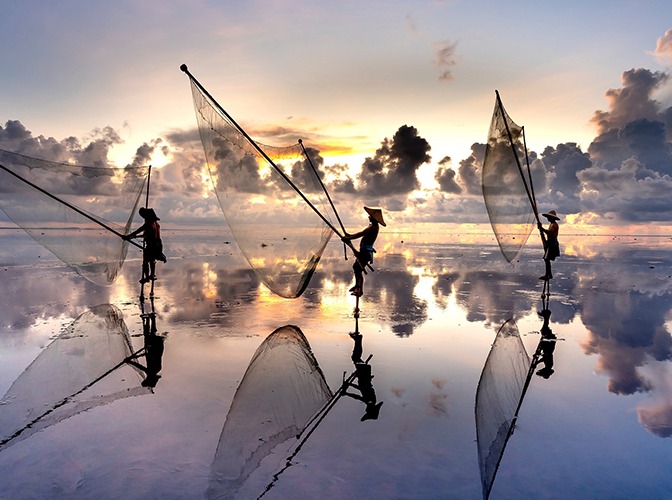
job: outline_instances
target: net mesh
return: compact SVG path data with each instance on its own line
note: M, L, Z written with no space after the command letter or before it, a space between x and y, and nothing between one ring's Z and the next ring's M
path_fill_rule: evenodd
M98 285L110 285L118 275L126 256L128 245L119 235L128 234L142 195L149 169L143 167L115 168L83 166L52 162L0 150L0 207L7 217L39 243L80 274ZM124 221L120 225L111 220ZM103 223L108 229L93 221Z
M526 190L524 178L519 167L519 160L525 157L523 134L523 128L514 123L505 111L498 98L492 115L482 172L482 185L484 200L492 227L501 251L508 262L516 261L534 226L535 216ZM511 136L511 142L507 129L507 123Z
M513 320L507 320L499 330L485 364L478 385L476 397L475 412L479 463L484 497L486 498L489 494L499 462L504 450L524 388L531 362L520 337L516 324Z
M273 292L285 298L299 297L307 287L333 231L319 217L282 176L208 96L204 94L192 78L191 87L198 125L209 171L219 203L237 243L252 268L264 284ZM257 144L275 166L283 171L319 211L331 222L333 214L318 178L303 153L299 143L293 146L279 148Z
M318 411L331 398L332 394L305 337L299 328L292 326L284 326L271 333L257 349L236 392L225 422L212 466L208 498L235 498L238 490L259 465L263 459L283 443L298 435Z
M136 369L123 362L131 353L130 338L121 313L114 305L104 304L87 310L45 348L14 382L0 401L0 449L11 446L41 430L94 407L110 403L118 399L147 393L151 390L140 386L142 378Z

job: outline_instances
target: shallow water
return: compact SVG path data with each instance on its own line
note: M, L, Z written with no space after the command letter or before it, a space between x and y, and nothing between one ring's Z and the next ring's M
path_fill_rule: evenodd
M380 407L378 419L364 419L366 404L350 396L338 397L304 442L291 437L254 463L235 491L212 479L225 474L215 458L232 403L254 353L273 331L288 324L299 328L331 393L337 394L343 380L353 372L354 298L347 293L352 281L351 261L343 262L341 243L331 242L307 292L298 300L279 299L268 292L248 269L230 234L219 231L163 231L169 262L159 266L155 303L157 333L165 338L160 380L152 390L140 390L143 372L112 376L92 385L84 395L97 402L33 433L0 446L0 498L201 498L205 497L268 498L482 498L474 413L475 391L495 334L504 321L514 317L529 355L540 338L541 283L537 278L544 270L536 244L531 240L516 267L507 265L490 235L382 233L373 272L367 275L359 322L363 360L371 355L372 384ZM490 498L540 497L545 498L664 498L672 496L670 438L672 434L672 277L670 238L621 236L612 238L564 237L562 257L555 262L549 307L552 330L558 337L551 377L533 376L523 402L515 430L504 452ZM79 331L72 321L94 306L110 304L120 310L134 350L143 348L143 326L138 299L140 254L130 253L119 279L109 289L93 286L17 230L2 230L0 268L4 280L0 296L0 394L4 394L65 331ZM36 395L68 369L65 355L60 372L57 356L34 389ZM285 369L275 366L265 382L284 382ZM11 404L5 397L0 412Z

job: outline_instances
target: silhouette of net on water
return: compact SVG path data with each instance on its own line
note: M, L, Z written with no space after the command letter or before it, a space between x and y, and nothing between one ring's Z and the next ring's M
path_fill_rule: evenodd
M0 207L7 217L39 243L80 274L98 285L109 285L116 279L125 259L129 243L119 237L128 233L142 196L148 172L148 168L140 167L117 168L82 166L48 161L0 150ZM124 221L120 225L111 220Z
M483 369L477 390L475 408L478 454L484 498L488 497L505 447L514 423L518 407L523 393L531 362L520 337L516 324L513 320L509 320L499 329Z
M526 187L524 175L530 174L521 168L525 157L524 133L523 128L514 123L504 109L498 96L490 125L482 172L482 182L483 196L491 224L502 253L508 262L516 260L534 227L535 216ZM532 186L528 181L528 189Z
M315 171L303 154L300 144L286 147L274 147L255 143L208 97L190 77L193 98L199 130L211 179L220 205L236 241L250 265L262 282L273 292L285 298L299 297L307 287L333 231L319 217L273 165L280 169L330 223L335 217ZM254 143L260 148L267 158L255 148Z
M129 335L120 311L114 305L104 304L90 309L81 315L40 353L15 381L0 401L0 450L29 437L39 431L80 413L101 405L108 404L118 399L149 393L150 389L141 386L142 377L138 370L123 361L132 353Z
M296 438L313 417L333 395L303 333L296 326L284 326L271 333L257 349L236 392L225 422L212 465L207 498L235 498L237 492L265 458L284 443ZM279 459L270 470L274 471Z

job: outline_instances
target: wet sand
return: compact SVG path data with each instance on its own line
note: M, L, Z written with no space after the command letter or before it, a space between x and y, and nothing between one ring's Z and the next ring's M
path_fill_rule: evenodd
M515 268L505 263L490 235L386 234L381 236L373 272L367 276L359 323L363 359L371 355L372 386L381 405L378 418L361 421L367 409L363 401L347 396L339 398L274 483L273 475L282 469L298 442L291 439L264 455L235 492L236 498L257 498L272 483L264 498L341 498L366 496L384 498L478 498L482 495L476 443L474 400L479 378L497 329L513 316L530 355L539 340L542 261L532 240ZM114 399L73 415L0 449L0 498L158 498L226 497L229 492L212 487L213 462L236 392L257 348L277 328L293 324L302 332L331 393L337 393L345 376L353 373L354 298L346 292L352 283L351 262L343 262L341 244L332 241L306 293L297 300L279 299L258 283L229 234L209 231L165 231L168 264L158 266L155 305L157 334L165 338L160 379L153 390ZM533 377L522 407L516 431L505 451L491 498L509 498L522 495L551 498L604 497L663 497L671 495L669 442L672 430L670 309L672 296L669 238L621 236L615 239L567 238L555 267L550 300L551 326L558 339L551 378ZM119 309L134 351L143 348L143 326L138 299L140 255L130 253L119 279L107 289L89 283L17 231L5 230L0 251L2 327L0 334L0 394L5 394L26 369L86 311L107 303ZM142 373L90 387L92 397L139 388L144 377ZM59 377L59 371L51 368L45 379Z

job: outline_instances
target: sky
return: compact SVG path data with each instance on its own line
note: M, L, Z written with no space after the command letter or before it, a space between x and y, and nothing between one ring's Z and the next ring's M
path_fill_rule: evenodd
M56 3L28 0L3 3L0 36L5 48L0 54L0 148L38 157L87 164L118 165L149 163L156 167L154 203L162 217L177 222L221 220L221 213L205 174L188 77L178 69L182 62L252 137L270 145L296 144L298 138L317 152L329 190L350 225L364 224L363 204L383 207L392 228L420 222L488 223L480 189L480 168L497 89L511 118L524 127L541 210L555 209L566 224L598 226L639 226L650 232L672 224L672 6L669 1L567 1L560 4L527 1L495 2L449 0L364 2L236 1L64 1Z

